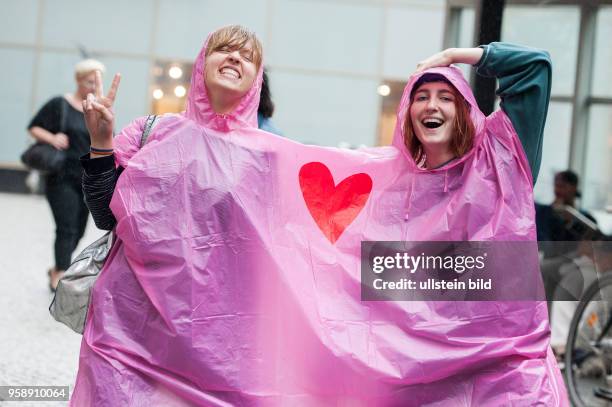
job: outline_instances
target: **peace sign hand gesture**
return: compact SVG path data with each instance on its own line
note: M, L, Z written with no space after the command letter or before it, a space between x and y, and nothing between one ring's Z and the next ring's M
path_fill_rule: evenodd
M96 71L95 80L95 94L89 93L83 103L83 109L87 128L90 134L91 142L91 146L99 148L112 148L112 139L115 122L115 116L112 108L114 103L121 77L119 73L115 74L111 87L107 95L104 97L102 80L100 71Z

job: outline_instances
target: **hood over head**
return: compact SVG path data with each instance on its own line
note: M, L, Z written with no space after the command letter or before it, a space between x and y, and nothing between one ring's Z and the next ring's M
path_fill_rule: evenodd
M449 67L440 67L432 68L411 76L405 87L397 112L397 119L392 144L404 154L411 164L411 167L424 171L435 171L435 169L429 170L418 167L404 143L404 129L407 113L409 111L411 95L414 87L425 74L437 74L442 76L456 88L470 105L470 116L474 125L475 131L475 136L472 150L449 165L453 166L462 161L473 152L475 148L481 141L485 126L485 115L481 112L471 89L459 68L451 66Z
M215 31L209 34L194 63L189 90L187 97L186 109L184 115L188 118L195 121L205 127L214 129L220 131L228 131L244 127L257 127L257 111L259 102L263 71L263 57L257 73L256 78L251 88L242 98L241 102L231 113L225 114L219 114L214 111L211 104L204 81L204 76L206 60L206 51L212 35Z

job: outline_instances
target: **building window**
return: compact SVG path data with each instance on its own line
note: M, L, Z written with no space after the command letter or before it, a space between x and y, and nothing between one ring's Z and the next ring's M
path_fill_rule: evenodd
M605 210L611 211L612 203L612 184L610 180L612 172L612 82L609 77L612 64L612 50L609 46L609 40L612 36L612 7L608 1L598 3L581 1L543 2L523 0L506 1L503 18L501 39L548 50L553 61L553 83L545 134L542 163L539 178L534 191L536 200L545 203L551 202L553 198L553 178L555 172L571 168L579 173L583 196L581 203L583 207L606 217ZM477 44L466 44L470 30L474 28L474 7L476 3L468 0L448 0L445 46L471 46Z
M612 172L612 80L610 80L610 66L612 66L612 49L609 45L609 40L612 36L612 7L603 7L598 10L596 19L592 76L590 90L587 146L583 187L583 206L591 208L612 210L612 183L610 179Z

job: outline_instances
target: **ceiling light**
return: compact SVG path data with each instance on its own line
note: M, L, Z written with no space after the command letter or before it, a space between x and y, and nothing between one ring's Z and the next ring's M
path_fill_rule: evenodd
M383 96L387 96L390 94L391 90L389 86L385 84L378 86L377 91L379 95Z
M181 68L177 66L174 66L169 69L168 74L171 78L176 79L182 77L183 73L183 72Z
M153 91L153 98L157 100L161 99L164 96L164 92L160 89L158 88Z
M174 90L174 94L178 97L182 97L185 96L186 92L186 88L184 86L180 85L178 86L176 86Z

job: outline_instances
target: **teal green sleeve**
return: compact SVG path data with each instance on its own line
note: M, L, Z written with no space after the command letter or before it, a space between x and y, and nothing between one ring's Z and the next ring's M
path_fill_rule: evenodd
M537 178L541 162L544 127L547 113L551 89L552 65L549 54L545 51L507 43L496 42L481 47L484 51L482 58L476 65L478 75L489 77L497 77L499 84L496 94L501 97L501 107L510 119L523 147L531 168L534 184Z

